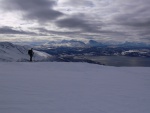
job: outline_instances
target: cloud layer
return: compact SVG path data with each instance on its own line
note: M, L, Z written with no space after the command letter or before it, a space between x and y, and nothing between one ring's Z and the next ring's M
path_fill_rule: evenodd
M75 0L35 0L0 0L1 7L0 11L5 15L9 13L13 14L17 14L21 17L16 19L20 22L24 22L26 25L32 22L32 29L28 26L23 25L15 26L14 21L12 19L12 25L5 27L1 26L0 30L0 34L22 34L26 35L41 34L41 38L44 35L54 39L53 36L55 37L60 36L68 38L76 37L77 40L84 39L95 39L101 41L118 41L123 42L127 41L150 42L150 5L149 7L150 1L148 0L128 0L124 1L120 0L79 0L81 1ZM20 27L22 31L17 31L11 28L14 27ZM7 15L7 19L4 17L2 17L1 22L2 23L6 22L3 20L9 20ZM31 29L31 32L26 31L26 29Z
M64 14L59 11L53 10L53 6L57 5L56 4L56 2L52 0L3 0L2 3L3 4L2 7L7 11L21 11L23 15L23 18L29 20L36 20L41 23L44 23L55 19Z
M19 30L17 30L11 27L3 26L5 27L0 27L0 34L14 34L27 35L38 35L36 33L27 31Z

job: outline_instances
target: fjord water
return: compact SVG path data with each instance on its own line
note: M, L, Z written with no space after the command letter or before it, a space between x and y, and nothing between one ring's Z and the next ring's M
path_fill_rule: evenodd
M105 65L112 66L139 66L146 67L150 67L150 58L140 57L135 57L121 56L87 56L89 57L85 57L94 61L95 61L99 62Z

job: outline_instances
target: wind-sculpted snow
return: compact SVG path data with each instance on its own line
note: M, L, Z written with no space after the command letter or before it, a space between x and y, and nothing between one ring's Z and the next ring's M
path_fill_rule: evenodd
M150 113L150 67L110 67L91 64L83 63L69 63L47 62L35 63L15 62L7 63L1 62L0 65L0 113Z
M27 48L23 46L15 45L11 43L7 42L0 42L0 61L5 61L9 62L16 61L29 61L28 48ZM35 51L34 49L34 51L35 55L34 53L33 60L36 61L41 61L46 60L51 58L51 57L50 55L43 52Z

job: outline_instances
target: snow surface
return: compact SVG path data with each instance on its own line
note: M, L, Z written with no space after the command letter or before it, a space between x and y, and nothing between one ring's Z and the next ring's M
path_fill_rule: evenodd
M150 113L150 67L110 67L91 64L83 63L73 63L43 62L34 63L16 62L1 62L0 65L0 113Z

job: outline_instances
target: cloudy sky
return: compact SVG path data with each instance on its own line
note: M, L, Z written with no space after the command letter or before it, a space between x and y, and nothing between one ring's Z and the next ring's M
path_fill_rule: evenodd
M0 41L26 42L43 42L51 40L61 40L65 39L72 40L70 39L87 41L92 39L103 42L123 42L127 41L144 42L150 43L150 0L0 0Z

